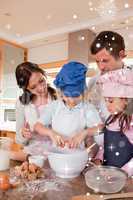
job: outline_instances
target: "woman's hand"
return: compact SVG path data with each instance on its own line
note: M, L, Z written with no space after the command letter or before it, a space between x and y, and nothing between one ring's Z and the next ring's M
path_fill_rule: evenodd
M21 132L23 137L29 139L33 138L32 137L32 135L29 124L27 123L29 122L25 122L23 129L22 127L22 132Z
M84 141L88 133L87 129L85 129L83 130L74 136L72 138L68 139L68 144L69 148L77 148L82 142L83 141Z

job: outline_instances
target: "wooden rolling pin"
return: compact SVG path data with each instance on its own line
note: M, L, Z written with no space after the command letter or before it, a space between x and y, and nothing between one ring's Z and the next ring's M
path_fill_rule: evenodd
M126 193L120 193L116 194L102 195L93 195L95 194L85 195L75 196L71 199L74 200L107 200L111 199L124 198L132 198L133 200L133 192L130 192Z

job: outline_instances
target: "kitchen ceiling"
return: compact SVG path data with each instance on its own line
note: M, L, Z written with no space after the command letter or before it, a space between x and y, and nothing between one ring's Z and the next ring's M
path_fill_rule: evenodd
M70 32L88 28L92 30L97 33L102 30L112 30L120 32L125 38L128 49L132 49L133 37L133 0L70 0L48 0L50 1L44 0L0 0L0 37L8 40L17 42L22 44L28 47L34 47L50 43L67 40L69 31Z

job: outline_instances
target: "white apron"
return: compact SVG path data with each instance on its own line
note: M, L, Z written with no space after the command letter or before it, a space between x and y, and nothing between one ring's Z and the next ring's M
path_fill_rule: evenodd
M75 107L76 108L70 109L63 104L65 103L59 103L56 110L52 120L52 129L56 131L58 133L66 137L71 137L73 136L86 127L86 121L84 104L82 103Z

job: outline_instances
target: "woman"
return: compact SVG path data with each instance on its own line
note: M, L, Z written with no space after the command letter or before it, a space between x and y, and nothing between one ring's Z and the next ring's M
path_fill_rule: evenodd
M52 141L56 141L57 137L58 136L54 135L47 137L43 137L43 138L34 132L33 131L33 126L36 122L40 115L43 110L44 106L56 98L54 89L47 85L46 80L46 75L44 71L36 64L29 62L26 62L19 64L16 69L16 78L18 86L24 91L17 101L16 106L16 142L24 145L28 145L24 149L26 154L31 153L32 153L31 150L30 146L34 144L40 146L40 142L42 145L42 141L47 140L50 138ZM16 159L21 159L18 155Z

